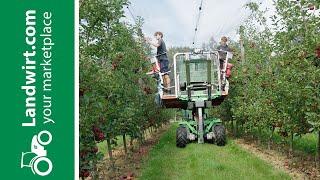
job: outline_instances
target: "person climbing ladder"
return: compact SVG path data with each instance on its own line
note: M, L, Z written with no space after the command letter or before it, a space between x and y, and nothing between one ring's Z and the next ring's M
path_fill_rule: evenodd
M167 92L169 92L170 83L169 70L170 72L169 65L169 59L168 61L166 46L163 40L163 33L158 31L154 33L154 37L155 37L157 41L156 43L152 42L150 38L146 38L145 40L151 45L157 48L157 53L156 57L160 66L160 72L164 75L162 76L163 80L166 93Z

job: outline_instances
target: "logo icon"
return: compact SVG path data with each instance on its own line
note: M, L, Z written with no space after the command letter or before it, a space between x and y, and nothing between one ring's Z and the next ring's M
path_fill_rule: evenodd
M48 131L44 130L33 136L31 143L31 152L22 152L21 159L21 168L28 167L32 170L33 174L37 174L41 176L47 176L51 172L53 167L52 163L50 159L46 157L47 155L47 150L45 150L45 146L51 143L52 137L51 133ZM41 140L45 138L41 136L47 136L46 140Z

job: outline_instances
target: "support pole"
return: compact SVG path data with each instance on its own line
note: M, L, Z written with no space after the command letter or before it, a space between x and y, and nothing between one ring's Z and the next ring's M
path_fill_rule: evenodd
M242 26L240 26L240 51L241 53L240 54L242 66L245 62L245 55L244 44L243 39L244 27Z
M186 69L186 73L187 87L186 89L188 94L188 100L192 99L191 98L191 91L189 85L190 87L190 61L188 60L185 61Z
M198 115L198 143L204 143L203 132L203 119L202 108L198 108L198 113L197 111Z

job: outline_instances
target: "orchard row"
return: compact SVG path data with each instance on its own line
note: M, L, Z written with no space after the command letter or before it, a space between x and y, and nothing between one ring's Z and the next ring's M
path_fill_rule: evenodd
M261 10L258 4L252 3L247 4L247 7L251 9L252 13L250 17L240 29L240 33L244 46L245 58L235 63L233 76L230 80L231 87L230 92L230 96L219 110L226 119L235 120L238 127L243 127L246 132L252 132L269 133L270 140L275 133L289 140L291 152L293 147L292 143L294 137L308 133L313 133L318 134L320 131L320 30L320 20L319 13L314 9L319 9L319 2L313 1L297 1L279 0L275 2L276 11L272 17L266 17L265 11ZM318 141L318 153L320 153L320 145Z
M130 136L132 140L136 139L142 143L144 139L144 133L149 127L156 128L167 121L168 117L167 112L157 107L154 101L156 89L155 80L145 74L151 67L147 59L151 49L144 42L140 28L141 24L138 19L136 26L128 25L120 20L124 15L123 9L129 3L125 0L112 1L114 0L88 0L80 2L80 93L80 177L86 177L96 170L96 164L101 160L104 155L99 152L97 146L99 142L106 141L110 159L113 161L112 150L117 137L123 137L125 151L127 152L126 137Z

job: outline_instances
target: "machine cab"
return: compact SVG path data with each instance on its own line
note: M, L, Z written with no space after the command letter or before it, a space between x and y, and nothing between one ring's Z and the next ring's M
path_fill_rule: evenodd
M162 96L162 100L165 107L173 107L187 109L191 109L196 106L205 107L210 107L218 105L222 102L224 97L228 94L228 90L229 84L226 78L226 70L228 62L232 57L232 54L230 52L212 51L208 52L198 51L197 52L175 53L173 61L173 65L174 71L172 76L171 74L172 83L174 83L174 93L169 95ZM219 54L224 53L226 54L225 58L221 61Z

